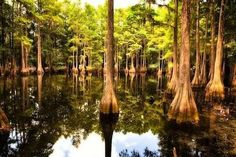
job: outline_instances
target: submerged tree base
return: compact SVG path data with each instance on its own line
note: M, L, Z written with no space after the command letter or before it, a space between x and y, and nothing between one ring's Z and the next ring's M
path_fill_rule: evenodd
M147 68L145 67L141 67L139 71L141 73L146 73L147 72Z
M72 73L74 74L78 74L78 69L76 68L72 68Z
M199 121L199 118L197 109L196 104L194 100L194 98L190 85L188 86L190 87L186 87L187 85L178 88L174 99L170 106L170 108L168 114L168 118L171 120L176 120L177 123L189 122L196 123ZM186 88L188 89L183 89Z
M108 87L105 87L104 93L101 100L100 107L100 112L105 114L114 113L119 113L119 108L117 100L115 93L113 89L108 89Z
M206 88L206 92L205 96L206 100L210 100L216 98L222 100L223 100L225 96L224 87L222 82L218 82L212 81L212 82L210 81L207 86Z
M42 69L38 69L37 71L37 75L43 75L44 74L44 70Z
M136 73L136 69L134 67L130 69L129 72L130 73Z
M25 76L29 75L29 69L27 68L28 69L23 69L20 71L21 75Z

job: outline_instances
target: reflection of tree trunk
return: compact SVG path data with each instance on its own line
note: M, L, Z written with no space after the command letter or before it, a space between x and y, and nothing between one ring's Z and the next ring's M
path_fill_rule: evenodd
M114 0L108 0L108 21L107 44L107 49L106 60L107 64L106 66L107 74L106 72L107 78L105 83L104 92L101 101L100 107L100 111L107 114L110 113L118 113L119 111L118 103L117 100L113 85L114 64Z
M77 96L78 88L78 74L74 74L72 75L73 79L73 94Z
M130 87L132 93L133 91L133 83L135 75L136 74L132 73L130 75L129 73L130 79Z
M223 40L224 34L224 16L225 0L221 0L221 7L219 19L218 37L217 42L216 56L214 70L213 80L208 83L206 90L206 97L209 98L213 96L219 97L219 98L223 99L224 97L224 87L222 79L222 69L223 51L223 44L224 38Z
M127 82L128 78L128 73L125 73L125 90L127 90L127 86L128 80Z
M173 50L174 48L173 57L173 71L172 76L170 82L169 84L168 82L168 89L172 92L176 92L177 83L178 79L177 64L178 42L178 0L175 0L175 16L174 33L174 45Z
M200 77L200 43L199 28L199 15L200 1L198 0L196 2L197 9L196 10L196 57L195 72L194 77L192 81L192 85L195 86L199 86L200 84L199 75Z
M146 75L147 74L144 73L140 74L141 78L141 87L143 93L145 90L145 86L146 80L145 82ZM138 87L138 86L137 85L137 87Z
M42 81L43 75L37 75L37 79L38 85L37 83L38 87L37 85L38 95L38 100L39 108L41 106L42 102Z
M26 107L28 104L28 77L21 77L22 85L22 111L25 111Z
M112 141L113 131L115 130L116 124L118 120L119 114L106 114L100 113L100 124L102 128L103 138L104 136L105 142L105 157L111 157L112 147Z
M190 18L189 19L190 11L189 12L190 5L190 1L188 0L183 0L182 13L181 26L182 40L182 44L180 58L179 78L177 90L175 97L170 106L169 113L168 111L168 116L170 119L174 119L178 122L183 122L187 121L196 122L199 120L198 113L196 105L191 87L190 82L190 43L189 45L190 37L190 26L189 28Z

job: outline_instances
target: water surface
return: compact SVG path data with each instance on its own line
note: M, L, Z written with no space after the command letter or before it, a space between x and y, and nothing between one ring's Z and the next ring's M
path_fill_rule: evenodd
M176 148L178 156L187 157L213 157L236 156L236 135L235 96L230 92L226 98L226 101L217 103L210 102L206 103L204 100L204 94L203 90L194 91L200 116L200 121L198 126L190 125L178 125L167 120L168 107L172 99L165 95L166 78L159 79L153 76L137 75L139 76L117 76L115 80L115 85L120 107L120 113L115 117L105 118L99 112L99 105L103 90L103 78L95 76L85 76L75 75L70 77L63 75L56 75L54 76L37 76L21 77L13 79L5 78L0 78L0 97L1 107L7 115L11 125L11 131L9 136L1 134L0 156L39 157L49 156L54 157L105 157L105 143L109 144L108 139L112 136L112 157L137 157L141 156L150 157L166 157L173 156L172 149Z

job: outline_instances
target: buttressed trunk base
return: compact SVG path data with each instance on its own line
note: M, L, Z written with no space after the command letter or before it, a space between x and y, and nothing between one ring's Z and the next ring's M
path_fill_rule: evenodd
M190 47L189 40L190 36L189 23L190 19L189 18L190 11L189 10L190 1L188 0L183 0L182 15L181 31L182 41L181 51L180 58L179 77L177 91L174 99L170 106L170 108L168 114L168 118L171 119L176 120L177 123L188 122L198 123L199 119L198 112L191 87L190 80Z

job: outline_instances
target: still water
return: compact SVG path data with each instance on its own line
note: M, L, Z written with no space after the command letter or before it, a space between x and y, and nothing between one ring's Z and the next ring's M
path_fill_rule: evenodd
M199 125L189 125L191 124L179 125L167 120L167 113L171 98L165 94L166 82L166 78L157 78L153 76L137 75L139 76L118 76L115 80L115 86L120 107L120 113L117 115L103 115L99 113L99 105L103 90L103 78L95 76L85 76L75 75L70 77L63 75L56 75L52 76L37 76L21 77L13 79L5 78L0 78L0 106L7 116L10 122L11 130L9 135L0 133L0 157L91 157L105 157L105 146L112 157L172 157L174 146L176 149L178 157L231 157L236 156L236 115L235 110L236 102L235 93L229 92L224 102L213 103L204 101L204 91L199 89L194 92L197 101L200 120Z

